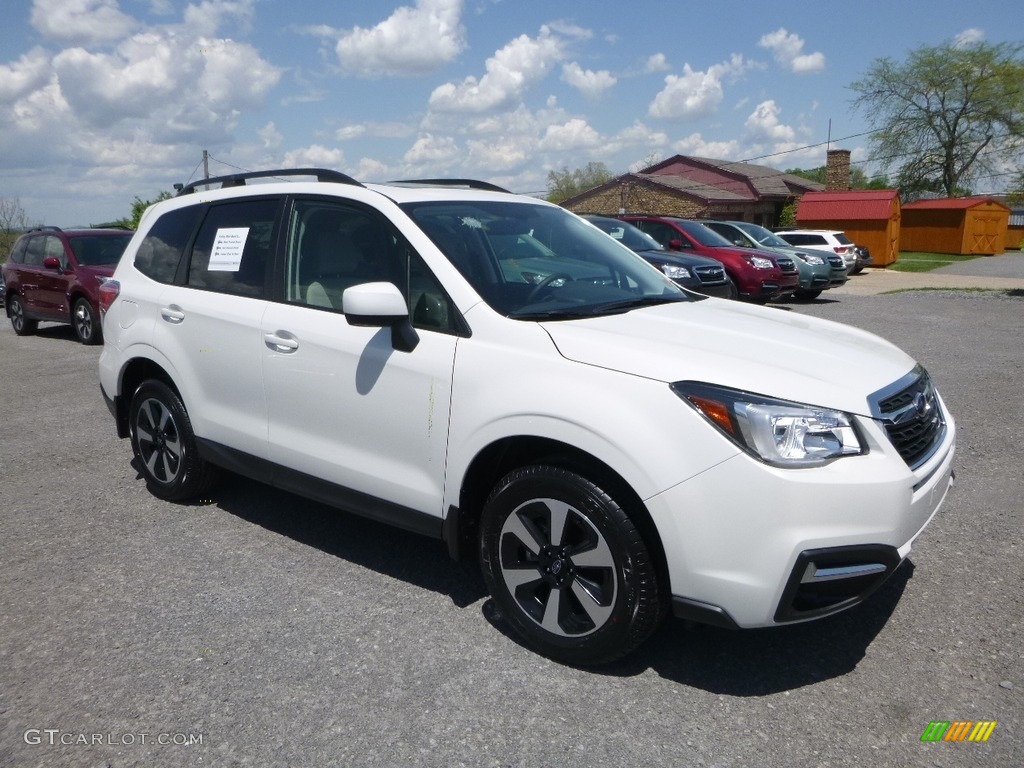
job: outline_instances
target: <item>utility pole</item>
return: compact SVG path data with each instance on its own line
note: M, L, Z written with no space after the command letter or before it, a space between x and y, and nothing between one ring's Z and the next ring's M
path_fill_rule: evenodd
M203 161L203 167L204 179L209 179L209 160L208 151L204 148L202 157Z

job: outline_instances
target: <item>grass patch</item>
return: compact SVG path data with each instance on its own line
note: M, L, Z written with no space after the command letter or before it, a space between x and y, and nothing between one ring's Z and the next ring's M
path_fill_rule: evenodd
M900 272L926 272L947 265L972 260L980 257L976 255L946 254L918 252L900 252L898 260L893 264L889 265L887 269Z

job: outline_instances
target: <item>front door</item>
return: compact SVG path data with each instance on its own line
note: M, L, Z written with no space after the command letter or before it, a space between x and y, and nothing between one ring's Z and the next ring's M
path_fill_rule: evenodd
M441 517L452 376L458 336L453 333L446 297L406 243L381 215L368 208L337 200L297 200L289 216L289 236L286 250L284 303L270 303L263 317L263 368L269 418L270 458L277 464L362 494L431 515ZM380 281L395 283L414 307L430 304L429 319L418 323L419 343L410 353L393 349L390 328L352 327L341 312L344 289L357 284Z

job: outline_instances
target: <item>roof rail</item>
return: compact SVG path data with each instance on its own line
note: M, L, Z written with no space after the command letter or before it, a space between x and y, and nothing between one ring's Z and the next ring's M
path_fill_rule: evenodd
M457 178L453 179L435 178L430 179L418 179L396 180L387 183L398 185L404 184L409 185L442 186L464 187L477 190L499 192L513 194L511 191L488 182L471 179L463 179Z
M34 227L29 230L29 232L48 231L53 231L60 232L64 231L60 227L56 226L48 225L44 225L42 226Z
M248 179L261 178L275 178L289 176L315 176L319 182L329 182L363 186L360 182L347 175L337 171L319 168L300 168L296 169L283 169L263 171L254 171L197 180L183 185L175 184L176 196L180 196L192 193L199 187L215 184L220 184L220 189L239 186L245 186Z

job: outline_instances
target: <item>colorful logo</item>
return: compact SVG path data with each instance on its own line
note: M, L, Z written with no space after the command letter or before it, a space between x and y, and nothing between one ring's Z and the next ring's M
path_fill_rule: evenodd
M984 742L988 740L997 725L997 721L931 721L925 729L920 739L923 742L952 741L961 741Z

